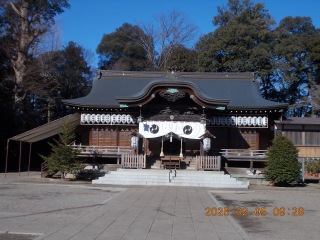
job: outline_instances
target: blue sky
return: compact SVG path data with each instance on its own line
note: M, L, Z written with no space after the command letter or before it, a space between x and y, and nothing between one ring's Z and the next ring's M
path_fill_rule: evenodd
M146 22L152 19L154 13L165 13L173 9L177 9L186 13L189 17L199 28L201 34L206 34L215 30L212 24L212 19L217 13L217 6L226 5L227 0L161 0L116 0L112 1L108 0L68 0L72 8L64 10L66 11L57 17L58 21L62 28L62 42L65 46L69 41L73 41L89 49L95 53L97 47L104 33L107 34L113 32L125 22L133 24L141 22ZM319 12L320 6L320 0L272 0L260 1L252 0L252 2L265 2L265 7L278 23L282 19L287 16L307 16L312 18L314 26L320 28L320 16Z

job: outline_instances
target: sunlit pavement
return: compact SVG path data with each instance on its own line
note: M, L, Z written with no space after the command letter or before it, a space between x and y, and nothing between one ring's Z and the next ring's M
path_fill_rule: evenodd
M247 190L239 190L184 187L131 187L100 185L78 184L56 181L44 183L41 179L35 180L13 177L5 179L0 174L0 234L5 232L38 234L35 239L176 239L299 239L318 239L318 232L317 223L320 216L320 190L318 185L309 186L305 188L280 188L258 187ZM296 207L298 216L293 216ZM280 207L285 209L285 215Z

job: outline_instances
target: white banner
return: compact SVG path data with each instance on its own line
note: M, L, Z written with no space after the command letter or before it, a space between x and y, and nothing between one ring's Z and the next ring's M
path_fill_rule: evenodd
M196 139L200 139L200 136L204 134L206 129L206 124L202 124L198 122L178 122L166 121L144 121L146 122L139 123L139 133L143 135L146 138L155 138L161 136L163 136L171 132L172 132L183 138Z

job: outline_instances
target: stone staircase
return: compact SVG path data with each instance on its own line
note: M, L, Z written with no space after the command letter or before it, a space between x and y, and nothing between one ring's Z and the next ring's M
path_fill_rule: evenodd
M196 158L195 160L195 158L191 158L189 164L186 168L186 169L191 170L197 170Z
M117 171L110 172L103 177L92 181L92 184L103 184L126 185L152 185L175 186L184 186L201 187L224 188L248 188L248 185L242 182L230 177L230 175L225 175L223 171L205 171L183 170L176 170L176 177L174 169L170 175L171 182L169 182L169 170L138 169L117 169Z

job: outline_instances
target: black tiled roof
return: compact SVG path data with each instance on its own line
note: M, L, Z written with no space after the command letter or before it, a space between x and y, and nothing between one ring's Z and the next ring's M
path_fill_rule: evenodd
M188 83L194 86L200 93L203 97L214 100L229 100L228 109L233 108L240 108L244 109L249 108L285 108L287 104L270 101L262 98L259 89L259 83L253 79L252 73L181 73L179 77L167 75L163 73L123 72L109 71L103 71L101 78L95 77L91 91L86 97L69 100L64 100L65 104L74 106L99 108L116 107L120 107L115 97L138 97L143 94L146 89L152 84L161 82L170 88L170 83Z

